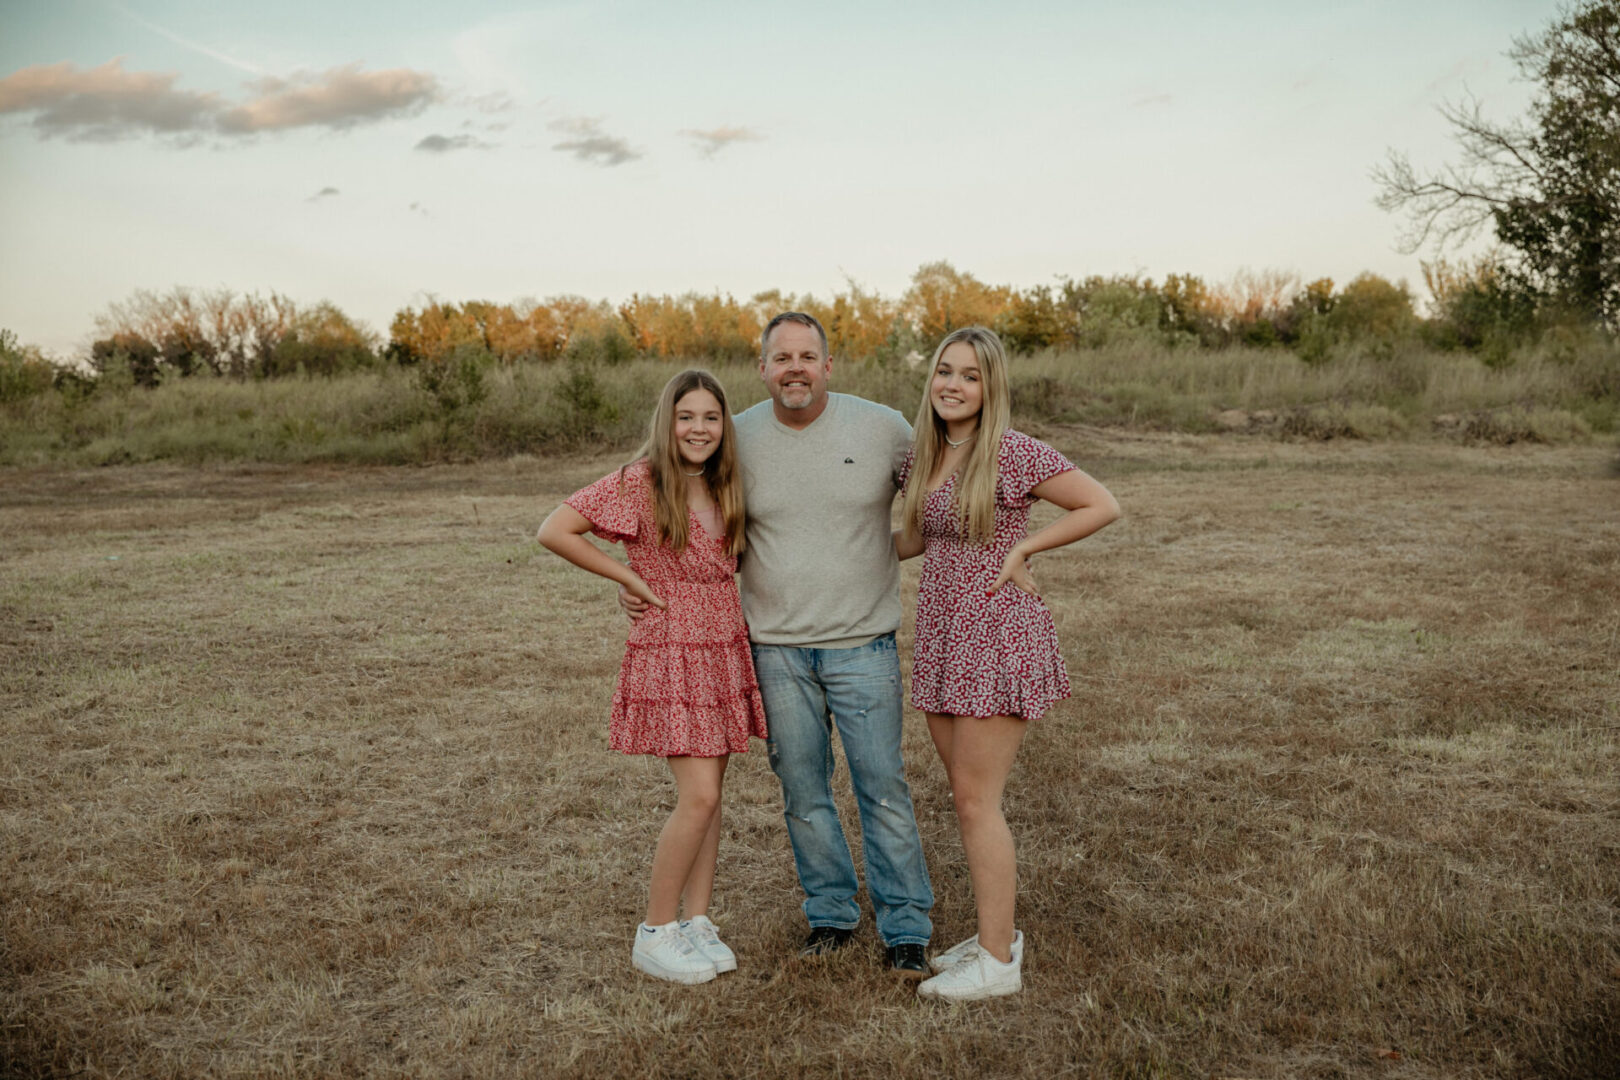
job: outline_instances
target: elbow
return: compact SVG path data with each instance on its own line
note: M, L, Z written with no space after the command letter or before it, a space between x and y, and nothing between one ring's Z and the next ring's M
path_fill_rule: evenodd
M556 553L561 531L556 521L555 512L543 521L536 534L536 541L548 550Z

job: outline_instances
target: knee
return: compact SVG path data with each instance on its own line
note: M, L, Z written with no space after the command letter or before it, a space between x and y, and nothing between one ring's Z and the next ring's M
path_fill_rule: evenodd
M960 824L966 828L993 821L1000 816L1000 799L966 781L958 780L953 783L952 795L955 810Z
M769 764L782 785L784 792L790 796L815 797L826 788L831 775L830 759L825 750L817 747L772 740L767 745Z
M721 801L721 790L718 785L710 786L706 785L700 786L694 785L680 793L677 802L680 809L686 813L706 821L712 819L719 809Z

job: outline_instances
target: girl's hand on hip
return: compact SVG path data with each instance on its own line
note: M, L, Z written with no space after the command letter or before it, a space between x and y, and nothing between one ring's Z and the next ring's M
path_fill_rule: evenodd
M643 579L636 575L631 582L625 584L624 590L629 596L662 610L667 609L667 603L655 594Z
M1009 584L1039 599L1039 595L1031 572L1029 560L1015 548L1007 556L1000 571L987 591L987 595L995 595L1005 584Z

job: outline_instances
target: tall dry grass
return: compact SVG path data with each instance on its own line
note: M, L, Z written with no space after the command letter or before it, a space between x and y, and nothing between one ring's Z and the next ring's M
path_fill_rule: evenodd
M474 394L455 380L425 386L421 369L379 369L326 377L247 381L207 377L172 380L152 389L110 384L90 394L45 392L0 406L0 465L253 461L397 464L476 460L522 453L575 452L601 446L627 448L637 442L658 389L677 366L648 359L613 365L572 362L503 366L468 359ZM1506 367L1489 367L1472 356L1407 345L1343 350L1327 363L1311 364L1276 349L1174 349L1147 338L1100 348L1015 358L1012 371L1016 423L1081 423L1143 431L1207 432L1236 427L1279 438L1440 438L1468 442L1581 442L1614 434L1620 421L1620 353L1601 339L1550 342ZM834 363L833 386L914 413L924 377L917 366L841 360ZM755 367L725 362L714 367L739 408L764 396Z
M606 586L540 551L530 538L541 515L617 459L528 459L430 469L263 466L8 471L0 498L0 1076L771 1077L778 1076L1603 1077L1620 1062L1620 752L1620 522L1600 449L1316 443L1043 430L1119 494L1127 519L1093 540L1036 561L1078 689L1030 734L1007 791L1009 820L1020 847L1020 925L1029 937L1025 993L1013 999L953 1008L923 1002L884 973L868 919L851 951L822 964L794 959L803 928L775 781L758 751L729 770L716 914L741 969L701 988L671 988L633 973L627 951L671 785L661 764L608 752L603 717L625 630ZM947 791L919 717L908 714L905 749L936 893L937 944L971 932L970 892Z

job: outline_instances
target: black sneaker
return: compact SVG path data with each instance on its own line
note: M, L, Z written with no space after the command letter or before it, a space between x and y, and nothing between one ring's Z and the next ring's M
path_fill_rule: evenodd
M930 974L923 945L917 944L901 944L888 947L886 951L887 963L890 970L907 979L923 979Z
M846 946L852 938L853 931L849 929L826 926L813 927L799 955L803 957L809 957L827 955Z

